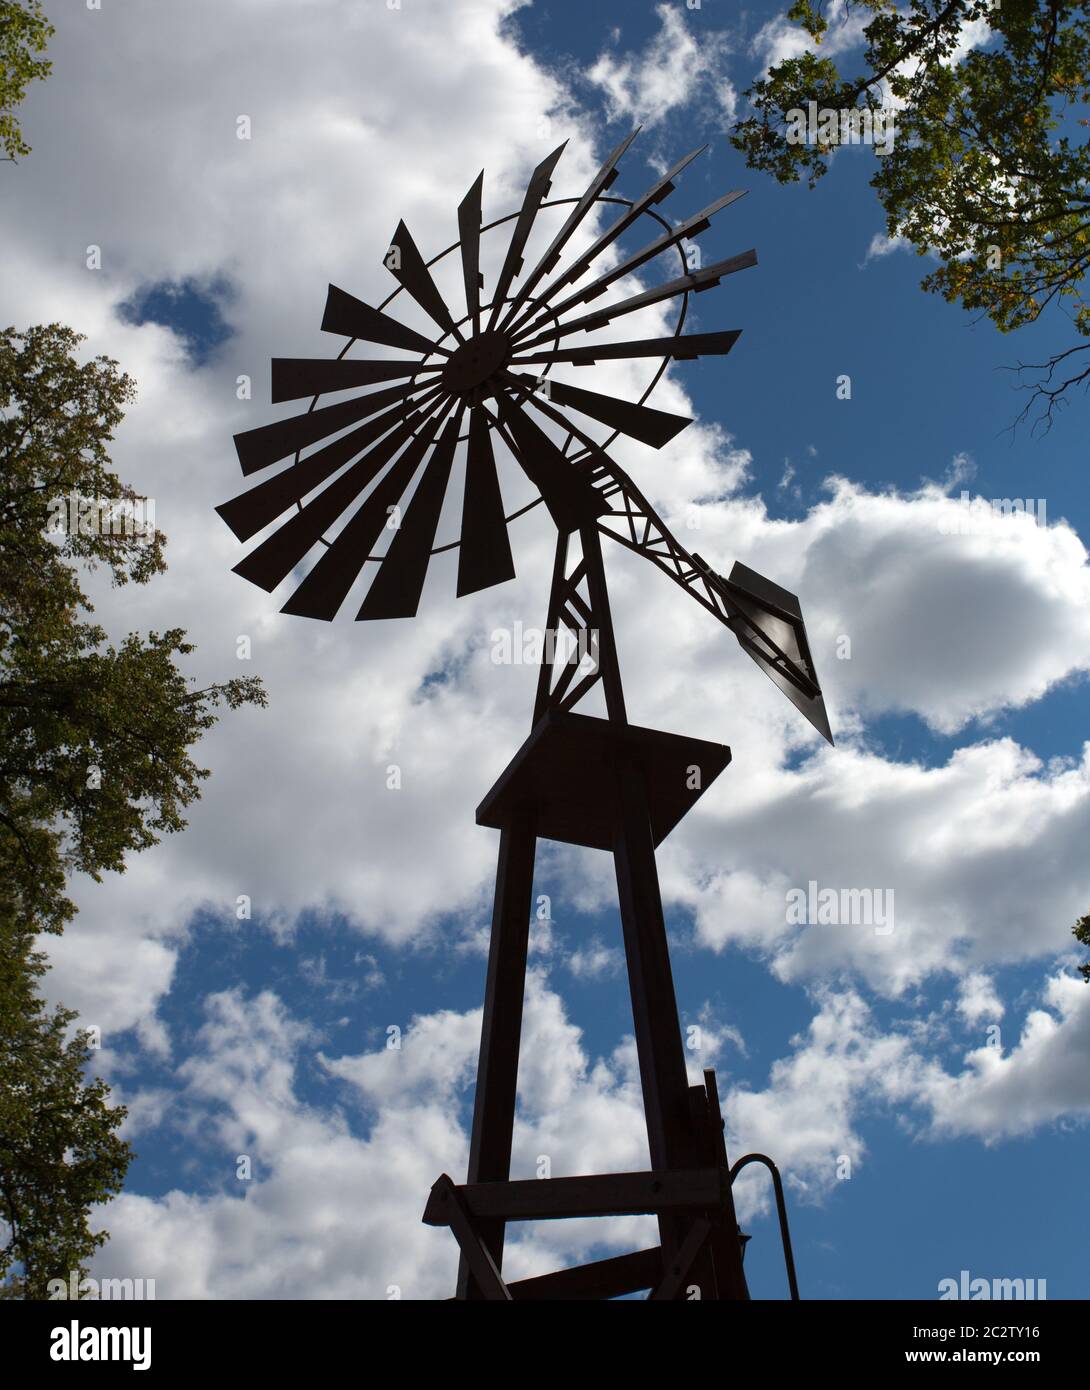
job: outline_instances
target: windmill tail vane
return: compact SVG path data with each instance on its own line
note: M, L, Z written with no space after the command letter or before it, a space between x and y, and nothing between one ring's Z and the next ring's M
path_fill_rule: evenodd
M438 1179L423 1220L450 1228L460 1247L458 1297L474 1299L609 1298L647 1289L653 1299L748 1297L732 1194L734 1175L752 1160L769 1165L776 1189L791 1296L798 1297L779 1173L763 1154L728 1163L714 1073L690 1086L683 1053L654 850L731 760L726 746L638 727L627 719L602 555L603 536L650 561L732 632L743 649L827 741L833 741L798 598L739 562L726 577L683 547L607 449L620 435L660 450L693 421L646 403L669 363L728 355L740 330L682 333L690 299L757 263L752 250L702 266L689 264L692 242L743 195L734 190L674 224L657 211L702 149L690 151L635 200L609 193L636 130L616 146L580 197L548 199L562 144L536 166L517 211L484 225L482 172L457 208L458 241L427 261L402 220L382 261L398 284L377 308L330 284L321 328L348 340L335 358L274 358L271 375L273 402L309 401L304 412L234 436L241 472L263 479L216 509L241 542L258 541L234 571L270 593L292 579L282 612L329 621L360 585L357 621L414 617L433 558L456 551L458 597L480 592L516 575L508 528L540 503L557 530L546 631L566 629L578 640L563 659L551 642L539 668L531 734L477 808L477 823L501 831L467 1184ZM613 853L651 1163L648 1172L511 1180L518 1064L536 847L541 837ZM658 1246L513 1283L501 1273L506 1224L513 1221L643 1213L658 1221ZM657 362L650 385L635 402L564 379L600 362ZM601 338L601 330L645 309L678 305L673 333L649 338ZM677 255L680 273L624 295L622 281L665 255ZM513 224L487 300L481 238ZM543 211L564 217L543 253L531 258L531 239ZM501 482L501 462L531 496L511 510ZM656 232L639 250L621 249L626 232L649 219ZM412 301L423 332L387 311L400 294ZM605 719L575 711L595 686L605 701ZM589 245L569 246L592 215L606 224ZM439 263L456 256L442 271L454 271L454 306L436 281ZM355 345L392 350L397 356L353 357Z

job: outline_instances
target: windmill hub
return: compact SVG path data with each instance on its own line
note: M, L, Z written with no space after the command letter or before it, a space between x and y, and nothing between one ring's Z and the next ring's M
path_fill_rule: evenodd
M485 331L461 345L454 351L443 370L441 378L442 384L447 390L459 394L468 394L480 387L506 363L511 351L510 341L505 333L497 331Z

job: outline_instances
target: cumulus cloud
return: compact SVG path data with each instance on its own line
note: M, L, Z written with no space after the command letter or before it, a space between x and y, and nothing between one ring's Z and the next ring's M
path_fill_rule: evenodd
M607 946L600 938L595 937L591 941L571 952L567 958L567 967L576 978L593 979L620 974L623 968L623 953L616 947Z
M761 58L763 72L783 62L817 50L814 40L785 14L766 22L758 31L751 44L751 50ZM828 26L821 39L820 52L822 56L831 57L858 47L863 41L863 31L870 19L866 12L852 9L844 0L832 0L823 14Z
M851 657L836 668L835 684L851 705L871 711L913 710L939 731L953 734L974 719L1034 701L1060 681L1090 669L1090 568L1082 541L1062 519L1042 526L1032 513L992 514L986 503L967 515L963 504L930 485L910 496L872 494L844 480L833 480L831 501L814 509L801 530L807 541L802 581L811 602L840 608L841 631L851 638Z
M673 111L687 106L698 99L708 98L720 112L719 122L725 128L733 124L737 103L737 91L726 76L724 60L729 50L726 34L699 27L701 15L680 6L663 3L656 7L660 28L643 50L633 52L605 51L586 72L587 79L604 93L610 120L628 119L650 128L659 124Z
M972 1136L990 1143L1007 1136L1024 1135L1065 1118L1085 1122L1090 1115L1090 1080L1085 1063L1090 1037L1090 992L1082 978L1062 971L1048 978L1043 993L1043 1006L1028 1012L1017 1041L1008 1052L996 1038L967 1054L963 1071L952 1077L933 1064L921 1068L920 1099L932 1109L932 1132L939 1137Z
M103 1215L112 1237L95 1266L104 1276L154 1278L158 1298L388 1298L396 1288L406 1297L444 1297L452 1290L457 1253L443 1233L419 1222L428 1190L445 1166L465 1166L465 1140L438 1080L416 1095L413 1106L386 1104L363 1140L354 1135L341 1111L304 1104L295 1093L296 1055L308 1036L306 1025L290 1017L277 997L267 992L250 999L229 991L206 1001L207 1020L179 1076L182 1086L161 1122L177 1128L214 1182L212 1192L171 1191L158 1200L125 1192ZM445 1053L465 1064L477 1045L471 1018L449 1032ZM410 1086L416 1055L407 1047L402 1055ZM421 1051L436 1062L424 1036Z
M413 1019L398 1047L340 1059L319 1055L329 1075L346 1088L340 1104L305 1103L298 1095L297 1069L301 1049L315 1046L309 1030L270 992L250 997L232 990L210 997L193 1053L177 1072L182 1085L172 1104L154 1118L177 1129L220 1177L211 1193L170 1192L158 1199L124 1194L102 1214L112 1238L95 1265L101 1276L155 1278L157 1296L176 1298L387 1298L395 1287L403 1298L449 1297L455 1279L457 1247L449 1232L420 1223L429 1188L442 1172L464 1173L468 1149L463 1120L464 1095L475 1070L481 1011L442 1012ZM528 983L512 1175L532 1178L546 1161L554 1175L646 1167L648 1163L639 1085L631 1046L621 1045L614 1057L591 1061L581 1047L581 1036L541 973L532 970ZM533 1223L510 1233L504 1265L510 1278L525 1277L583 1259L595 1245L623 1251L654 1239L646 1221ZM249 1157L251 1177L237 1177L242 1156Z
M441 1171L462 1172L467 1158L464 1105L476 1058L481 1013L444 1011L414 1018L396 1049L320 1060L346 1091L336 1102L300 1099L297 1075L300 1055L315 1045L310 1029L273 994L230 991L210 997L194 1051L179 1070L180 1090L166 1106L159 1095L133 1097L154 1122L170 1126L221 1175L209 1193L171 1191L158 1199L124 1194L103 1213L112 1238L94 1262L97 1276L154 1278L159 1298L436 1298L449 1296L455 1278L456 1246L448 1231L419 1222L428 1190ZM771 1066L764 1086L733 1085L723 1092L730 1156L772 1151L796 1200L818 1201L868 1159L859 1121L873 1107L896 1111L921 1141L969 1134L989 1142L1090 1110L1085 1066L1090 992L1075 976L1059 973L1045 982L1045 1008L1030 1010L1013 1051L983 1047L967 1055L963 1070L951 1073L923 1054L908 1031L882 1031L858 992L818 989L811 1022ZM544 971L529 972L512 1174L517 1177L642 1169L648 1162L634 1045L628 1037L608 1056L593 1058ZM509 1278L528 1277L592 1258L654 1243L654 1224L644 1218L529 1223L509 1229L504 1268ZM751 1223L771 1210L766 1178L747 1170L734 1190L740 1220Z
M875 233L869 243L862 264L864 266L877 259L884 259L896 251L909 249L911 244L906 238L899 236L891 237L883 233Z
M157 1296L175 1298L386 1298L395 1287L403 1298L448 1297L454 1282L457 1249L449 1231L422 1226L420 1218L429 1188L442 1170L458 1174L465 1166L464 1099L476 1060L481 1012L442 1012L413 1019L398 1047L338 1059L320 1056L329 1075L346 1085L339 1104L304 1102L297 1093L300 1050L314 1046L310 1031L270 992L249 997L231 990L209 998L193 1053L179 1070L180 1090L166 1107L158 1096L133 1098L138 1111L176 1130L220 1177L204 1195L176 1190L154 1199L124 1193L103 1213L112 1237L94 1263L97 1276L155 1278ZM543 972L534 970L528 980L512 1173L515 1177L637 1170L649 1163L632 1038L622 1039L611 1055L592 1059ZM764 1147L773 1127L786 1171L799 1192L823 1181L830 1150L863 1151L850 1123L868 1085L864 1077L902 1044L868 1038L860 1002L833 1000L824 1008L793 1057L775 1066L766 1091L733 1091L726 1097L735 1154ZM654 1223L644 1217L528 1224L510 1229L503 1264L509 1278L527 1277L593 1257L654 1244ZM757 1218L768 1206L760 1184L744 1180L737 1195L740 1218ZM837 1105L823 1108L812 1083L835 1060Z
M1004 1006L996 991L994 980L986 974L976 972L965 977L961 983L957 1007L959 1013L968 1025L975 1026L982 1022L1001 1018L1004 1013Z
M1090 746L1081 764L1044 766L1007 739L957 750L943 766L895 765L860 748L849 748L770 778L760 800L753 798L754 778L720 816L699 822L685 848L663 855L670 892L692 906L699 942L718 950L737 942L766 955L777 975L789 981L815 980L847 968L880 992L894 997L936 973L972 974L995 964L1052 958L1069 944L1069 926L1090 894L1090 872L1078 850L1090 833ZM889 932L867 921L795 924L786 910L790 890L807 890L810 882L834 890L865 888L892 894ZM716 845L721 867L701 878L699 868Z

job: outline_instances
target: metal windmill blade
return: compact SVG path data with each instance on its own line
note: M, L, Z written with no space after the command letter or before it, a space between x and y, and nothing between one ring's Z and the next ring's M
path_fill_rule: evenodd
M323 331L415 355L399 359L273 359L272 396L275 402L313 398L304 414L238 434L234 440L242 471L248 476L291 459L290 464L217 509L241 541L251 539L281 516L285 521L236 567L236 572L271 592L320 546L325 549L283 610L320 619L332 618L368 562L375 566L374 582L357 615L360 619L412 616L417 610L457 450L465 445L465 481L458 544L458 596L506 581L515 575L493 442L502 439L560 528L573 529L609 510L601 495L526 412L528 395L536 379L510 368L633 358L683 359L731 350L737 332L605 344L592 355L586 347L570 349L534 330L560 288L574 282L629 226L672 191L676 176L700 151L690 154L634 202L623 201L623 215L546 290L534 292L617 177L617 165L636 134L632 132L611 154L571 210L537 264L523 277L524 255L564 146L553 151L534 171L517 215L514 225L492 295L483 306L480 264L483 176L479 176L457 210L460 254L466 313L458 318L439 290L427 263L404 221L398 225L384 261L399 287L379 309L331 284L322 323ZM658 448L689 422L686 418L561 382L551 382L553 403ZM562 311L595 298L614 282L708 226L711 216L739 196L733 193L663 235L560 305ZM717 282L716 266L642 293L614 309L622 313ZM402 291L429 317L437 335L432 340L385 311ZM384 555L371 552L408 495L408 506ZM317 404L324 395L377 386L331 405ZM563 326L564 334L609 321L600 310L592 323Z
M399 286L378 309L331 284L321 328L352 340L337 359L273 359L273 401L313 399L303 414L236 435L236 450L245 475L292 462L217 510L239 538L248 541L281 517L283 521L234 569L269 592L295 573L317 547L322 551L282 608L285 612L326 620L333 618L367 565L375 571L357 619L411 617L417 612L432 555L448 547L435 544L459 450L465 473L458 534L457 596L461 597L509 580L515 573L496 451L500 442L525 474L562 535L592 524L661 565L665 553L675 558L665 568L733 630L743 646L825 736L830 737L802 626L788 641L784 602L761 608L760 577L724 580L677 543L604 448L582 432L581 420L661 449L691 420L650 406L630 401L555 379L538 388L553 367L656 358L662 363L730 352L738 331L682 335L668 337L596 343L595 334L618 317L708 289L757 262L753 250L690 271L683 248L742 195L732 191L672 226L653 210L675 190L677 177L702 151L691 151L634 201L607 196L634 131L610 153L581 197L559 200L571 208L544 252L527 272L523 261L564 147L557 147L535 168L518 211L482 230L483 172L457 208L458 242L427 262L404 221L397 226L383 262ZM578 314L626 278L673 250L684 273ZM485 301L480 236L508 222L514 223L492 293ZM645 215L659 223L660 234L595 276L596 264ZM563 255L588 216L607 201L622 209L605 231L563 266ZM466 309L462 316L444 299L431 268L457 249ZM431 339L386 311L399 294L407 295L434 326ZM357 342L399 350L411 357L355 360L344 355ZM613 523L640 514L645 532L625 539ZM584 447L574 455L557 443L550 426ZM334 404L318 405L321 396L372 387ZM383 553L374 554L393 516L400 518Z

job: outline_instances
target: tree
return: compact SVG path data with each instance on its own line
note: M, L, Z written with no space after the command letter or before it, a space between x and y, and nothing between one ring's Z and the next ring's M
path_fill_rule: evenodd
M1079 919L1072 929L1074 935L1079 942L1086 946L1090 946L1090 913ZM1078 967L1085 980L1090 984L1090 961Z
M42 12L39 0L0 0L0 147L4 152L4 159L12 162L31 151L24 139L14 109L23 99L30 81L43 79L49 74L52 65L48 60L35 56L45 51L48 40L55 31Z
M165 569L163 534L148 523L139 497L113 473L108 448L134 391L133 382L107 357L78 361L79 334L58 324L0 332L0 1091L0 1219L12 1232L4 1257L21 1263L29 1297L51 1277L68 1278L99 1241L85 1227L89 1206L118 1188L129 1158L113 1132L124 1112L106 1105L107 1087L80 1080L88 1052L85 1040L64 1041L75 1016L63 1009L47 1015L35 991L44 967L32 944L36 932L60 932L76 911L66 892L67 875L76 869L98 879L105 870L124 871L126 856L184 827L183 809L196 798L207 771L194 764L188 750L215 721L217 708L266 703L260 680L245 677L197 690L175 663L193 649L179 628L109 643L80 581L86 569L105 568L115 586L147 582Z
M863 20L863 68L848 78L820 49L829 27L818 0L797 0L788 16L811 41L812 49L776 64L747 91L756 113L739 122L731 138L752 168L765 170L785 184L806 177L811 188L828 170L828 155L843 137L828 131L811 142L787 138L795 111L843 111L841 130L874 122L876 113L895 111L894 137L871 180L886 214L887 233L936 258L939 266L924 277L921 287L988 317L1004 334L1038 320L1047 308L1066 317L1075 340L1042 362L1019 364L1019 370L1037 373L1022 420L1037 402L1046 429L1070 388L1090 378L1090 319L1083 283L1090 261L1090 150L1084 133L1090 122L1077 114L1090 95L1090 24L1087 0L907 0L844 0L843 23Z
M18 1264L22 1271L0 1287L0 1297L46 1299L50 1278L62 1278L67 1288L72 1271L82 1277L87 1259L106 1239L105 1232L91 1233L87 1225L88 1210L118 1193L132 1155L129 1145L115 1134L127 1111L107 1105L108 1087L100 1080L87 1081L83 1071L92 1051L87 1032L70 1033L76 1014L60 1007L49 1014L36 993L36 983L46 969L42 955L31 950L27 935L14 930L9 916L0 917L0 1214L7 1232L0 1248L0 1280Z
M189 758L188 747L216 722L215 707L265 702L260 681L246 677L195 690L174 662L193 649L179 628L107 644L105 630L83 618L94 610L81 586L78 565L108 568L114 584L143 583L164 570L163 534L141 520L141 499L112 472L107 448L134 392L132 381L104 356L80 365L75 356L81 337L57 324L0 334L0 880L10 884L16 925L25 930L59 931L75 910L65 894L65 876L74 869L98 878L104 870L123 871L125 856L184 826L183 809L199 795L199 781L209 775Z

